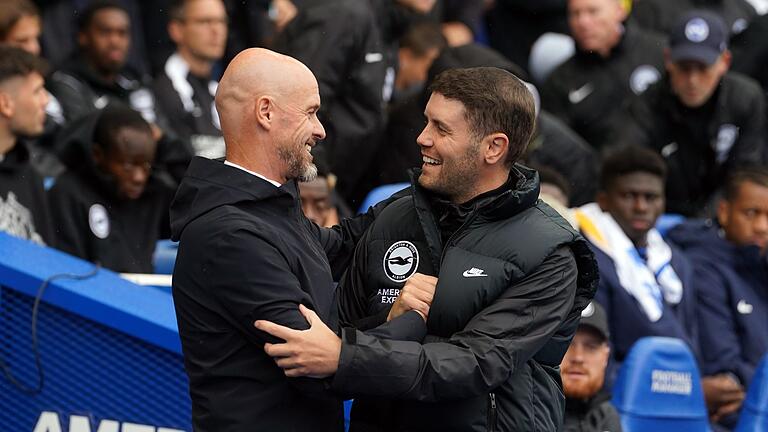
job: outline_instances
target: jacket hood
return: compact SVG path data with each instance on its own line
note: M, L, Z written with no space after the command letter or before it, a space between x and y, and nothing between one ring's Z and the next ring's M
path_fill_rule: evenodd
M759 248L755 246L736 246L725 239L719 234L720 227L714 220L694 220L682 223L671 230L668 234L670 240L684 250L687 255L700 258L715 265L725 265L735 267L739 267L748 262L759 262Z
M295 180L291 180L278 188L262 179L252 175L240 169L223 164L223 159L212 160L201 157L194 157L177 191L170 210L171 229L172 239L177 242L186 226L200 216L220 206L231 205L248 201L285 200L286 209L298 201L298 189Z

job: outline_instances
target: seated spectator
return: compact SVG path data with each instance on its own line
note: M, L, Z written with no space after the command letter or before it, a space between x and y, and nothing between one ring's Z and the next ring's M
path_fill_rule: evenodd
M768 298L765 291L768 286L768 264L765 259L768 246L768 171L764 168L738 170L730 175L725 185L723 196L718 204L716 223L695 221L681 225L670 232L670 239L682 247L691 259L695 270L693 282L697 291L702 373L733 382L721 392L722 403L709 409L716 419L737 412L744 396L743 388L749 385L759 361L768 351L768 329L764 323L768 312Z
M318 171L317 177L313 181L300 183L299 188L302 210L305 216L319 226L328 227L339 224L340 219L353 216L352 212L335 192L335 176L329 173L323 163L316 164Z
M31 0L6 0L0 10L0 43L18 47L36 56L40 56L40 48L39 39L41 32L41 27L39 10ZM62 108L57 99L48 92L48 103L46 107L46 119L43 133L33 139L27 139L26 143L30 152L30 161L40 175L48 177L54 177L62 172L63 168L56 157L53 150L55 136L64 121Z
M127 108L115 106L78 121L69 127L76 129L60 157L70 170L58 178L49 193L53 224L58 240L59 249L119 272L149 273L153 271L152 256L157 240L168 234L168 210L173 191L151 174L156 148L150 126L138 113Z
M579 325L571 343L560 364L560 370L566 402L563 432L618 432L622 430L618 413L610 401L610 394L604 390L605 376L610 354L609 339L609 328L604 310L599 304L592 302L583 310Z
M223 0L177 0L171 5L168 31L177 48L176 52L169 57L165 64L163 72L155 80L154 89L160 109L167 115L171 127L183 141L190 144L195 155L213 158L224 156L224 144L214 103L214 96L219 82L212 77L212 70L215 63L223 57L227 39L227 15Z
M632 19L644 28L666 34L670 34L682 15L694 9L706 9L722 17L731 34L738 34L746 29L757 15L756 11L749 1L745 0L642 0L633 2Z
M0 11L0 43L7 44L21 48L34 55L39 56L41 50L39 39L41 32L41 25L39 12L36 6L30 0L5 0Z
M38 136L43 132L46 115L47 93L44 87L44 77L46 67L41 59L19 48L7 46L0 46L0 231L41 244L49 244L53 242L50 230L48 208L42 180L31 165L28 150L21 138Z
M606 311L609 322L613 358L619 363L623 361L632 346L638 339L648 336L663 336L683 339L696 353L697 341L695 298L692 283L692 270L689 263L679 250L665 242L654 227L656 220L664 211L664 183L667 171L664 162L653 150L637 147L621 147L609 152L603 161L600 188L597 197L597 204L588 204L579 208L576 215L579 226L593 249L599 267L600 279L595 299Z
M400 45L398 51L398 60L393 101L403 100L415 96L420 96L425 87L430 67L446 45L445 40L438 25L429 21L414 24L400 40Z
M682 17L669 38L669 46L666 52L666 76L632 103L627 120L618 126L617 135L622 142L641 144L655 149L665 158L669 171L666 190L668 212L692 216L705 212L713 194L728 173L740 165L761 163L766 142L766 120L765 101L762 91L756 82L739 74L728 72L731 56L727 48L727 32L722 19L708 11L692 11Z
M139 111L148 122L155 124L161 119L156 109L154 96L139 74L126 65L127 56L130 48L131 32L131 22L127 11L117 0L98 0L91 3L81 14L77 36L79 48L51 77L48 84L50 92L60 101L66 122L74 120L105 107L111 103L121 103Z
M576 54L551 73L542 89L542 107L558 117L592 146L599 149L611 144L609 133L621 119L619 109L622 101L634 95L640 94L661 77L664 41L661 37L646 32L629 23L622 24L626 17L626 12L619 0L568 0L568 20L576 46Z

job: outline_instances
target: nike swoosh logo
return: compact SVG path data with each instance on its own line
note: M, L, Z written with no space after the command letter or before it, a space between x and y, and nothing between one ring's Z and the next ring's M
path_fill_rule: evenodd
M568 94L569 101L573 104L577 104L581 102L594 92L594 87L592 83L587 83L578 89L570 91Z
M753 305L752 305L748 303L743 299L738 302L737 307L737 311L741 314L751 314L753 310Z
M383 54L379 53L367 53L365 56L365 61L368 63L374 63L379 62L383 60Z
M467 278L476 277L486 277L489 275L484 273L484 270L475 268L474 267L472 268L464 271L462 275Z

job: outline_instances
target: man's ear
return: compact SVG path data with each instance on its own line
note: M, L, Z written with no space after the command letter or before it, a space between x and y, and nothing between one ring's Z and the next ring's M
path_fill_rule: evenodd
M487 136L483 139L484 144L483 148L485 152L484 157L486 163L492 165L505 162L509 149L509 139L504 133L494 133Z
M0 115L6 118L10 118L13 116L15 109L15 103L12 97L6 92L0 91Z
M718 205L717 210L717 220L721 227L727 226L729 222L730 204L727 200L721 199Z
M275 116L274 110L275 106L274 101L269 96L262 96L255 101L255 114L257 123L267 130L271 130Z
M596 195L595 200L596 202L603 211L607 211L609 206L608 203L608 197L606 192L604 191L599 191Z
M171 20L169 22L167 28L168 33L172 41L177 45L179 45L181 40L183 37L183 33L181 27L182 23L177 20Z

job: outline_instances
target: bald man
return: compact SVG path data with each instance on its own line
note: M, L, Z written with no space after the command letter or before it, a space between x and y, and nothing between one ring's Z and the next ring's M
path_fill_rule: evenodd
M330 229L321 229L302 214L296 181L313 179L317 173L309 150L326 134L317 116L320 105L317 81L309 70L297 60L261 48L242 51L229 65L219 85L215 100L226 145L226 160L193 159L171 207L172 238L181 242L173 278L173 294L191 396L194 431L339 431L343 429L342 401L328 392L331 383L322 379L288 378L263 349L264 344L278 340L252 326L255 320L269 320L294 329L307 330L313 320L322 320L331 329L337 329L333 282L346 266L355 244L378 210ZM413 310L373 331L374 336L419 340L426 332L424 318ZM336 343L336 359L342 346ZM319 372L317 376L329 375L332 371Z

